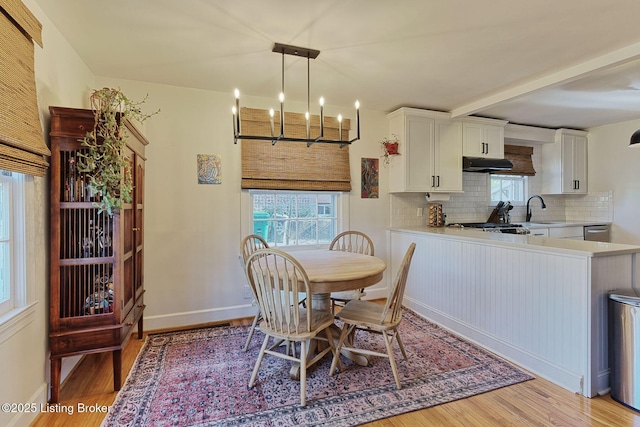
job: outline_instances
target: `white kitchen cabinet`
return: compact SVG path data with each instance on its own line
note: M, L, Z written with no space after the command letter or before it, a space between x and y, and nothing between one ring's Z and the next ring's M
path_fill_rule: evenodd
M530 228L530 235L533 236L546 237L550 237L549 232L549 228Z
M500 159L504 158L504 127L507 122L498 120L477 118L468 118L463 120L463 155L467 157L495 158Z
M554 238L568 239L579 240L584 240L584 226L569 226L567 227L561 227L549 228L549 237Z
M400 155L392 158L389 165L389 192L462 192L462 122L449 119L449 114L410 108L402 108L387 115L389 137L397 136L400 144L399 149Z
M542 145L542 169L541 174L542 180L541 193L546 194L587 194L587 132L568 129L557 129L554 143Z

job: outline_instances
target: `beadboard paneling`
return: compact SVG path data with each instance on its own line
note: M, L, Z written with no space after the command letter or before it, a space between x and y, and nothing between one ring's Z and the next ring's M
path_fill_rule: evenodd
M405 304L422 315L472 340L569 390L591 397L608 388L608 364L606 354L606 292L610 289L630 287L632 255L592 258L580 255L554 253L444 238L433 235L392 231L390 242L394 275L408 244L414 240L417 245L407 284Z

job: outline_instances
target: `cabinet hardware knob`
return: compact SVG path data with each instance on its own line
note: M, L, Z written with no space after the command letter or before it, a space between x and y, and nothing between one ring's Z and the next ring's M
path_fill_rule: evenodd
M140 231L140 228L136 227L131 230L135 231Z

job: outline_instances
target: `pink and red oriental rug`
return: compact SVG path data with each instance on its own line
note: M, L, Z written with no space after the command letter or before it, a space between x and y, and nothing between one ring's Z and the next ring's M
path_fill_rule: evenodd
M289 378L290 362L266 355L259 372L257 385L250 390L247 386L263 337L262 333L256 332L247 353L242 350L248 327L219 327L150 335L102 425L106 427L145 426L179 426L183 427L228 426L352 426L456 400L528 380L533 377L503 360L427 321L410 311L405 310L400 330L409 358L405 361L396 345L396 358L403 388L397 391L388 360L375 357L369 367L360 367L343 358L344 371L331 377L327 374L332 360L328 357L310 369L307 379L307 407L299 406L299 383ZM355 340L361 345L385 351L381 337L359 332Z

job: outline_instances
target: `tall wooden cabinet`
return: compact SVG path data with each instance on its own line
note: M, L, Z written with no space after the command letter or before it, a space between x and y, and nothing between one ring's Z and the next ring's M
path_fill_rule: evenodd
M87 149L80 142L93 127L94 117L92 110L50 107L51 117L50 137L51 141L50 284L50 323L49 340L51 355L51 402L58 402L62 357L109 351L113 356L114 389L119 391L121 384L121 351L136 322L138 338L142 338L144 301L144 277L143 273L144 251L144 151L148 141L129 121L125 122L129 135L125 155L131 163L134 181L133 200L111 217L94 206L97 196L87 188L88 177L77 169L78 154Z

